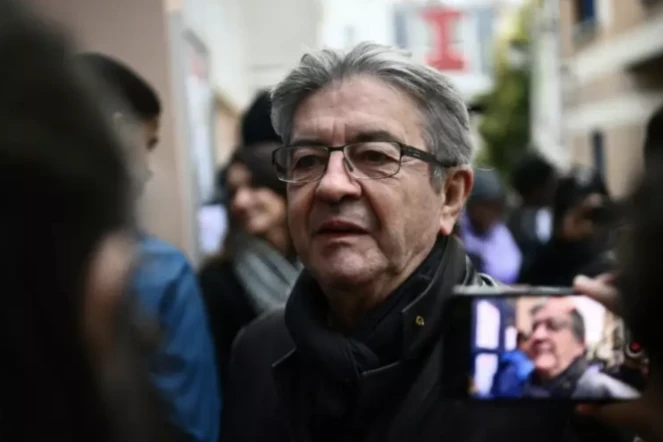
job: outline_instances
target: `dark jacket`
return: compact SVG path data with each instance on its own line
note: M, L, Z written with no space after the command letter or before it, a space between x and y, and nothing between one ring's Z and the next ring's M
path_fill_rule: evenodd
M637 390L622 382L598 371L590 370L587 362L584 358L580 358L575 361L562 373L554 379L544 383L540 382L535 371L526 382L524 396L529 397L560 398L577 398L581 400L607 400L614 399L621 400L638 398L639 394Z
M501 356L496 374L493 379L493 385L490 393L492 397L505 397L514 398L521 397L525 384L534 368L534 365L523 351L517 349L506 353Z
M443 260L427 285L413 296L414 301L394 311L403 330L391 347L399 353L396 361L372 370L361 372L357 379L331 383L329 372L311 356L311 349L295 343L292 316L298 297L309 299L315 296L311 277L304 272L295 287L285 310L275 311L255 321L241 333L235 343L222 432L223 442L256 442L387 441L451 441L456 442L511 441L601 441L620 440L588 427L571 428L568 424L571 414L571 405L546 403L538 406L523 404L507 408L472 402L463 402L445 397L446 386L442 376L445 354L444 335L453 332L445 328L445 307L454 283L466 285L492 284L491 280L476 272L461 249L451 259ZM351 399L345 405L337 400L343 390L349 390ZM579 432L590 437L575 438ZM321 348L327 344L321 340ZM417 320L420 315L425 321Z
M257 314L244 289L235 275L231 263L222 261L210 261L200 272L199 276L200 284L206 306L216 353L216 357L222 389L223 392L227 387L228 371L230 364L232 344L240 330L256 318Z
M598 239L581 243L569 243L553 238L545 245L539 251L528 267L522 268L518 283L539 286L571 286L575 277L580 274L590 277L594 277L611 270L614 264L610 258L609 249L609 244L607 240Z

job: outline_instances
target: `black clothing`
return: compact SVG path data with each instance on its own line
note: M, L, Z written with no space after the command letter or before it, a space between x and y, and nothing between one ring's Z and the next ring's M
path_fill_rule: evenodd
M229 388L225 395L226 412L222 426L223 442L414 441L420 442L447 441L471 442L496 441L612 441L608 434L596 434L597 438L576 439L568 426L570 406L547 403L538 407L527 404L506 408L477 403L466 403L445 397L447 385L442 373L445 359L451 356L443 344L444 336L454 331L447 329L447 302L454 285L494 284L491 280L477 274L455 238L441 238L431 254L414 274L380 306L366 316L350 337L334 332L328 326L328 307L320 289L309 273L303 272L293 290L285 310L271 313L248 326L236 340L230 372Z
M589 369L589 365L584 357L579 357L554 379L547 381L542 381L535 372L529 378L524 389L524 396L530 398L572 398L578 400L605 400L614 399L621 400L638 398L638 391L625 383L599 371Z
M543 246L529 267L522 270L519 279L519 283L524 284L550 286L571 286L575 276L582 274L589 277L597 276L612 269L612 263L609 256L609 244L607 240L597 240L574 243L570 243L553 238L550 242Z
M522 254L521 272L525 269L529 269L536 258L538 254L545 244L545 241L540 240L537 233L537 217L540 211L545 209L526 207L521 207L513 210L508 219L507 225Z
M561 286L570 286L575 276L582 274L592 277L611 270L611 264L608 252L611 246L610 241L610 232L603 226L595 236L580 241L570 242L563 240L560 235L564 220L570 211L579 206L590 195L597 194L602 196L604 206L610 203L606 186L600 174L591 168L575 167L570 173L559 181L555 194L553 206L553 233L551 238L540 250L536 252L533 260L524 262L519 279L519 283L534 285Z
M579 358L570 364L568 368L558 376L548 382L544 382L537 376L536 372L533 372L525 387L525 396L530 397L562 397L560 398L570 397L575 390L579 380L584 373L588 370L588 364L584 358Z
M221 391L225 393L227 387L228 373L230 363L232 344L240 330L247 325L257 317L257 313L239 280L235 275L231 262L213 261L203 267L199 276L203 298L206 304L210 326L216 350L216 359L219 371L219 377L221 384Z
M627 366L622 364L604 371L605 373L614 378L623 382L640 391L644 391L646 384L646 377L640 368Z

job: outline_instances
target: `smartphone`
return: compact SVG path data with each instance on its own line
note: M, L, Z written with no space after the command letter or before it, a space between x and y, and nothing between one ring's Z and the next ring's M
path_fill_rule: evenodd
M636 385L620 379L621 368L625 361L625 350L640 349L628 342L623 321L589 298L574 294L572 288L546 287L482 287L460 286L455 288L451 301L449 331L446 335L444 357L445 377L454 396L478 401L551 400L564 400L582 402L607 402L634 399L641 395Z

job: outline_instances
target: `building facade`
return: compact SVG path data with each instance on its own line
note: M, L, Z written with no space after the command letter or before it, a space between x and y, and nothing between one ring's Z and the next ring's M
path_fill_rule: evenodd
M453 1L421 3L417 2L404 2L395 5L393 13L394 44L410 51L415 58L426 62L447 75L468 102L478 95L489 91L492 87L492 68L495 28L498 2L482 1Z
M642 167L642 147L646 123L654 111L663 104L663 78L660 74L663 67L663 0L560 0L560 33L562 64L562 93L563 137L571 162L593 166L604 174L610 189L618 198L628 191L635 174Z
M531 72L531 122L530 126L532 147L537 150L546 158L562 170L566 169L571 163L570 152L564 138L562 99L562 72L560 22L560 14L561 2L566 0L535 0L533 7L533 12L531 32L530 62Z

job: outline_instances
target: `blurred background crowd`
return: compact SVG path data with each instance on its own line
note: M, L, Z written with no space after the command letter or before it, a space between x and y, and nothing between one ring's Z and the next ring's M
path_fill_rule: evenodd
M477 164L497 168L510 202L516 188L512 185L516 167L526 152L537 151L557 170L564 171L575 165L587 165L601 174L612 197L619 198L628 190L629 178L643 163L640 153L646 124L663 99L660 75L662 44L659 37L663 24L657 1L573 0L448 0L444 1L350 0L282 0L276 9L259 0L209 0L97 2L78 0L29 0L38 11L64 25L76 39L81 49L107 54L129 65L157 90L163 103L159 147L150 157L155 176L146 191L144 214L150 231L180 247L196 266L216 251L227 228L227 212L204 206L214 201L215 171L227 162L240 141L240 118L258 92L275 85L298 61L304 51L323 47L348 48L364 40L400 46L448 75L474 111L474 135L478 147Z
M448 76L459 91L470 112L472 139L477 148L473 163L475 183L455 230L476 268L501 283L570 287L578 274L594 277L613 269L621 236L625 197L642 169L649 146L661 144L663 123L663 2L652 0L360 0L94 0L25 0L37 13L63 28L76 42L71 66L93 77L120 99L104 104L104 120L124 122L120 135L142 149L130 152L132 181L139 185L128 194L139 200L137 221L127 208L134 204L110 188L126 180L120 167L103 169L114 157L88 153L89 170L74 169L74 187L92 190L79 194L85 208L97 210L94 219L78 233L67 230L80 244L71 245L71 263L82 256L108 273L94 288L100 293L116 290L111 280L129 279L141 308L128 301L120 307L146 319L141 322L140 339L126 339L151 349L150 360L142 361L136 348L110 346L103 330L104 314L87 316L100 359L121 352L123 365L103 364L109 401L127 390L137 390L133 407L120 408L128 440L153 440L145 421L161 427L149 413L152 399L130 375L134 367L146 363L157 391L167 399L169 424L180 439L217 442L223 431L223 396L234 387L228 383L233 343L243 328L261 315L284 305L301 269L286 220L286 183L278 178L271 152L283 143L272 126L270 91L299 61L304 52L327 47L349 50L364 40L396 46ZM109 237L96 256L83 255L86 240L135 221L140 260L130 277L123 265L124 238ZM61 124L75 126L74 117L99 111L83 99L73 111L53 105L47 111L75 116ZM593 360L603 364L625 341L610 337L620 326L610 321L608 357L597 346ZM110 144L113 137L103 126L80 130L81 139ZM77 410L88 417L90 440L97 440L95 422L105 419L93 410ZM53 91L52 104L78 94L77 85ZM43 361L33 355L13 367L15 376ZM43 65L26 57L24 68L33 75L56 61L47 59ZM39 210L52 209L45 198L33 201L32 222L38 222ZM21 97L5 84L6 96L16 93L15 106L48 96ZM630 384L642 388L644 373L636 363ZM63 226L75 219L77 207L63 207ZM47 151L39 161L56 165L58 155ZM72 420L65 409L53 422ZM33 225L16 218L14 228ZM83 383L80 395L92 403ZM60 82L56 68L49 84ZM75 267L62 260L65 273ZM70 375L90 376L77 368ZM231 434L225 440L243 440Z

